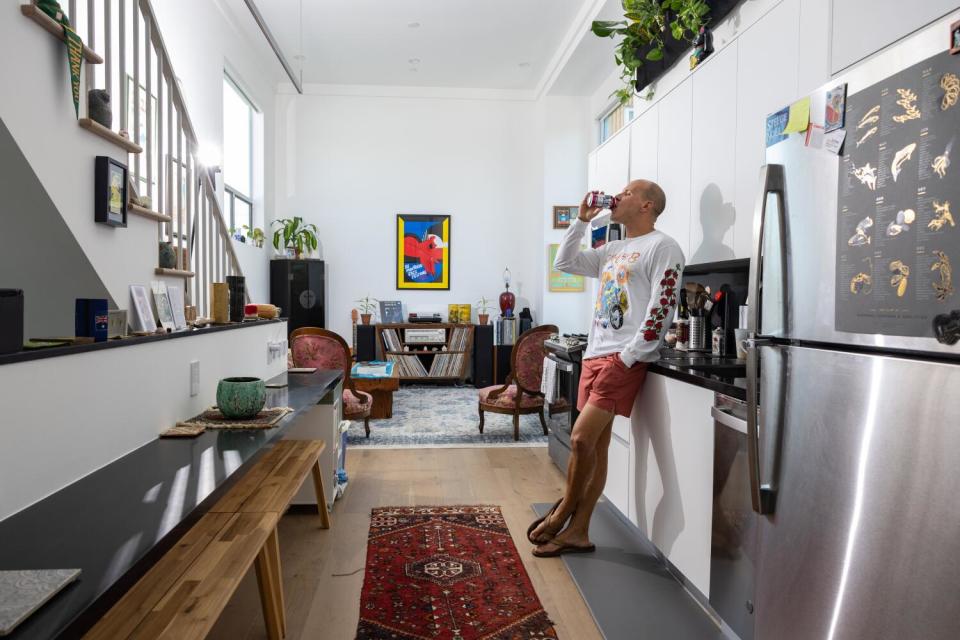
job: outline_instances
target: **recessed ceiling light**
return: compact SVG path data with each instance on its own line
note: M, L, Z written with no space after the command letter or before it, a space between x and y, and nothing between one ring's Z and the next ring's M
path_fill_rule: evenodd
M409 58L408 63L412 65L416 65L420 64L421 60L418 58Z
M530 67L530 62L521 62L517 65L521 68L525 68Z
M411 72L418 72L418 69L415 67L410 67L409 70Z
M414 29L418 28L422 25L418 22L411 22L407 24L408 27Z

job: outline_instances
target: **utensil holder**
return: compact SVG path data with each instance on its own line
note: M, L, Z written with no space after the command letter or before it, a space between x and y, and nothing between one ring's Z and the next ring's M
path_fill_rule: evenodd
M690 330L689 349L692 351L703 351L708 350L707 339L707 327L706 318L697 316L690 317Z

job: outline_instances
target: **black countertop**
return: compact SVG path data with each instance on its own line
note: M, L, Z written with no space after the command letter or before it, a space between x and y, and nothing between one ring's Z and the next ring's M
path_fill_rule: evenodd
M661 353L661 359L649 365L648 371L724 394L742 401L746 401L746 377L738 377L739 371L735 372L733 368L741 364L745 375L745 362L730 358L716 358L706 354L694 354L665 348ZM703 366L719 365L724 371L711 371Z
M299 414L316 404L342 380L343 371L319 371L313 374L280 374L289 378L289 387L267 390L267 406L288 406L294 409L277 427L266 430L209 430L195 438L154 440L33 505L0 522L0 570L82 568L80 578L23 622L9 637L18 640L27 638L80 637L106 611L211 507L276 440L280 439Z

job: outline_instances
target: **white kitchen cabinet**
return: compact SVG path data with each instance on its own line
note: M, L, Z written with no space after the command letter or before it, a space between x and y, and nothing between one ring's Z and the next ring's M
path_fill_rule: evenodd
M739 99L737 92L737 58L738 42L734 42L708 59L692 78L692 102L691 213L690 252L687 256L687 264L698 264L734 258L734 225L741 216L746 217L748 212L735 207L735 174L736 124Z
M342 381L314 406L297 417L284 436L285 439L313 440L322 440L327 444L319 458L326 496L326 508L332 511L337 483L336 473L340 447L340 424L342 420L342 398L343 386ZM318 503L312 481L307 479L292 500L290 504L305 505L314 505Z
M609 194L619 194L628 181L629 154L630 138L628 131L622 130L597 150L597 163L595 180L590 182L589 189L594 190L599 190Z
M631 416L632 432L630 449L627 516L702 594L708 595L710 578L710 549L713 490L713 423L710 410L713 405L713 392L678 380L650 373Z
M690 82L683 82L661 100L659 104L657 181L666 194L666 209L657 222L657 228L676 240L689 262L690 218L690 184L692 95Z
M629 180L645 179L657 181L658 177L658 146L659 124L659 105L657 104L638 116L629 126L631 140L630 145L630 157Z
M733 249L737 258L749 258L752 246L752 230L754 209L759 186L759 171L765 159L765 116L787 106L798 97L798 75L800 0L785 0L738 39L737 102L736 114L735 189L734 206L737 214L734 229Z
M623 513L628 513L630 494L629 488L630 482L630 445L613 434L608 451L608 471L604 494L605 498L614 506Z

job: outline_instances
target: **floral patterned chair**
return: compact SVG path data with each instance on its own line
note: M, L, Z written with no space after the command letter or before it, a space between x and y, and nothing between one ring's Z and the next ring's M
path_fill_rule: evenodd
M372 395L356 390L351 374L351 358L348 345L338 334L324 329L312 327L301 327L291 333L290 341L294 367L314 367L327 370L342 369L344 373L344 389L342 398L344 419L351 420L363 419L367 438L370 434L369 419L372 406Z
M549 434L544 414L545 397L540 391L543 368L543 360L546 354L543 343L552 333L558 333L557 327L552 325L543 325L524 332L518 339L512 350L511 357L511 371L504 385L487 387L479 390L479 432L484 433L484 411L513 415L514 440L519 441L519 415L538 413L544 434ZM549 407L550 415L571 410L566 401L561 398Z

